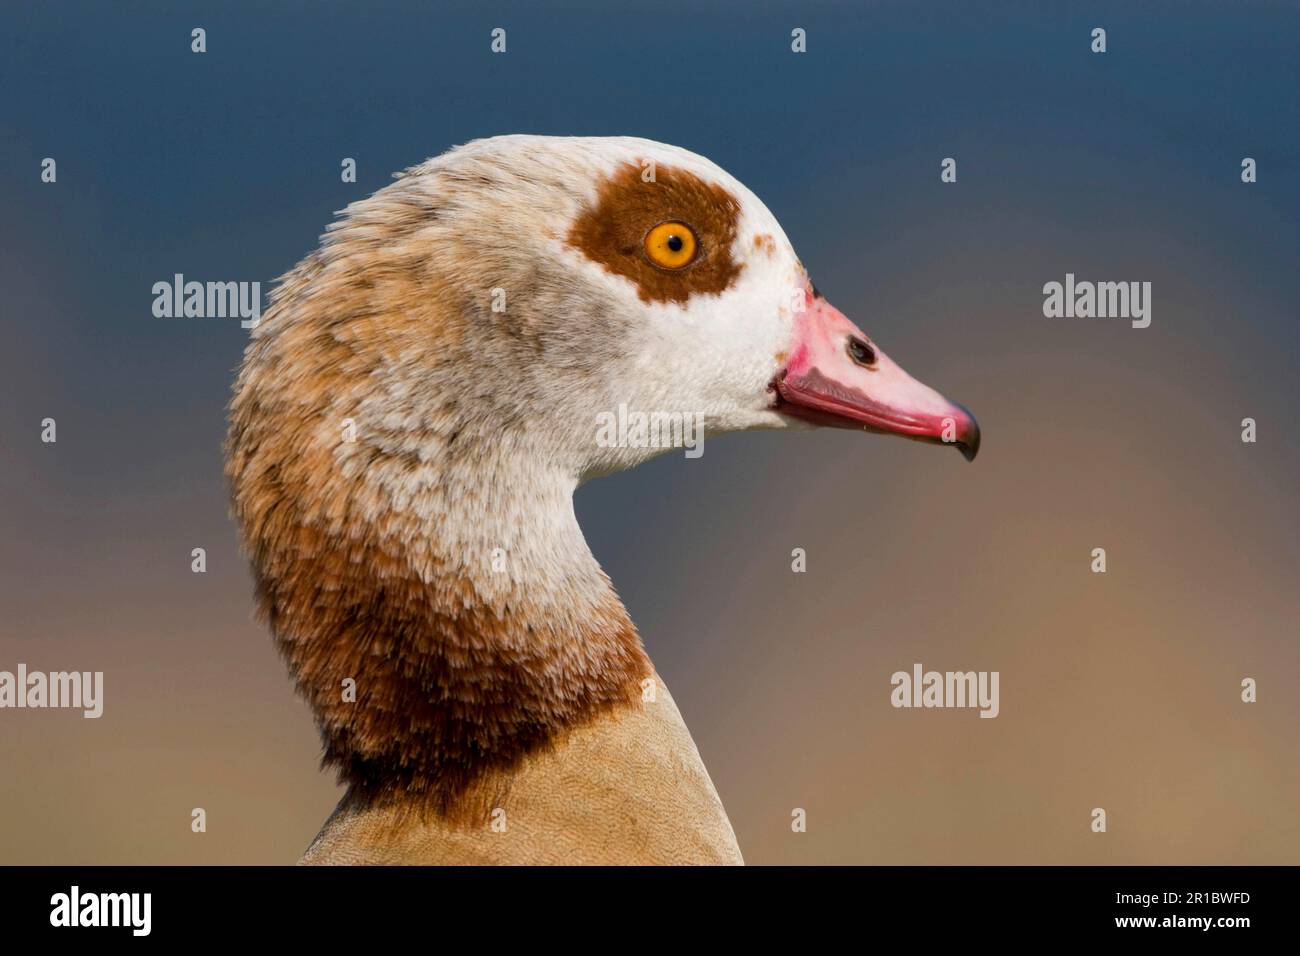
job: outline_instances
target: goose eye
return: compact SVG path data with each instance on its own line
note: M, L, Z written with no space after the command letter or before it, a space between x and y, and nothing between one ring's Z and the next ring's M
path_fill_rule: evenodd
M847 349L850 356L855 363L862 367L875 368L877 358L874 348L868 343L853 335L848 341Z
M694 232L682 222L666 222L652 228L647 235L644 242L646 253L652 263L662 268L673 270L682 268L690 264L695 258L697 246Z

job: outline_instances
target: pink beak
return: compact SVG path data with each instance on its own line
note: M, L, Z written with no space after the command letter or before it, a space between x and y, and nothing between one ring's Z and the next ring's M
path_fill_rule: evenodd
M969 411L914 379L883 353L847 318L810 287L805 291L805 309L795 315L795 337L786 366L773 381L778 411L815 424L899 435L916 440L955 445L969 462L975 458L980 446L980 427Z

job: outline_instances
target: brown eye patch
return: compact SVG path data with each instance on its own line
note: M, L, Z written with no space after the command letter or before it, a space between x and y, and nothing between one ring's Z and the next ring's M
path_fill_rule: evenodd
M567 241L611 273L632 280L642 301L685 303L692 294L718 294L732 285L744 266L733 261L731 250L736 237L740 204L729 191L676 167L658 166L654 182L643 181L640 166L631 163L601 183L595 203L580 214L571 228ZM675 272L655 266L646 255L645 241L649 231L667 221L688 224L695 234L697 249L690 265Z

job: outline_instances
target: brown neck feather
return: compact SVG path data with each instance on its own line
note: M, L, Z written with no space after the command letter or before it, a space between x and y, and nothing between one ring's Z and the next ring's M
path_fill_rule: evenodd
M569 728L588 722L601 712L633 702L650 666L631 621L617 598L567 633L553 634L553 623L535 616L528 605L492 610L480 599L473 581L449 572L428 585L402 557L373 541L350 539L317 531L292 517L292 496L278 496L284 522L257 543L254 556L259 602L299 687L314 709L325 742L323 764L334 768L350 789L348 801L364 804L410 802L439 815L482 817L498 795L477 785L495 786L529 754L553 746ZM345 680L355 680L355 701L346 699Z
M493 451L503 445L501 426L450 409L444 433L428 436L427 445L442 443L435 475L411 451L368 444L382 429L364 425L355 445L338 444L339 423L362 408L376 360L362 351L377 337L355 329L368 320L368 302L351 269L348 282L335 282L314 257L288 278L264 337L251 346L232 403L226 459L236 514L253 566L260 606L301 693L312 704L324 741L324 765L335 768L354 803L405 802L435 814L476 816L491 806L492 789L531 754L555 745L567 731L634 700L651 668L633 624L584 542L572 515L571 488L518 489ZM421 304L386 315L388 339L425 334L456 310L430 314L428 291L405 288L418 269L392 270L387 300ZM486 569L488 551L509 541L511 573L491 578ZM298 303L321 300L350 318L331 323ZM329 297L306 298L312 283L334 289ZM522 525L543 508L545 518L526 534ZM458 335L454 327L442 331L449 342Z
M572 513L572 475L555 463L555 446L541 440L518 395L536 400L526 387L503 399L477 356L544 349L517 299L509 326L481 320L482 303L442 271L458 275L459 233L440 204L459 187L453 177L433 192L412 175L355 205L315 252L283 279L247 351L231 407L226 464L244 544L251 557L261 607L299 689L313 707L324 741L324 764L336 769L354 803L405 803L439 815L476 815L528 755L554 746L569 730L634 700L651 667L628 615L584 542ZM510 551L507 574L490 574L487 554L498 547ZM340 443L340 427L353 419L357 437Z

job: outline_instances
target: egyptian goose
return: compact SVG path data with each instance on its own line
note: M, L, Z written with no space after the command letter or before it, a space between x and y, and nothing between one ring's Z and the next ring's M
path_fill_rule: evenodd
M747 188L711 162L686 150L642 139L505 136L472 142L406 171L395 182L347 208L314 251L283 278L246 350L230 409L227 473L262 612L324 738L323 764L335 770L347 792L302 859L307 863L741 863L735 835L683 720L575 519L571 495L588 478L630 467L666 449L595 440L600 416L620 407L704 415L706 434L815 424L855 428L953 444L971 459L979 448L979 427L968 412L910 377L817 292L774 216Z

